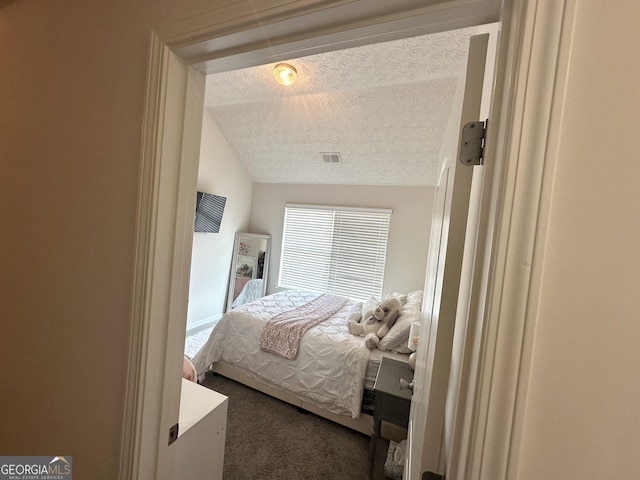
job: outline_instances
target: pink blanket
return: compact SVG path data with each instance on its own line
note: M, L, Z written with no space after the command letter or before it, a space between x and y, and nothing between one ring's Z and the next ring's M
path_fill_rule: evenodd
M287 359L293 359L297 356L300 340L309 329L321 322L326 320L335 314L347 303L348 299L330 294L324 294L301 306L274 316L266 324L261 333L260 344L261 349Z

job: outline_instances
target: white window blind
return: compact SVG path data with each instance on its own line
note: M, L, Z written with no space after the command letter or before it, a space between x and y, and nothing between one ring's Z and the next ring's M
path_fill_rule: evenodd
M279 286L286 288L295 288L339 294L354 299L365 300L373 295L380 299L384 274L388 233L391 210L315 206L286 204L279 282Z

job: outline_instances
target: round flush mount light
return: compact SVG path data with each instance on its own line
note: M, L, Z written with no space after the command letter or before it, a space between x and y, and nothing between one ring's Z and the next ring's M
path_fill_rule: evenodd
M279 63L274 67L273 74L276 80L279 83L286 86L291 85L297 80L297 73L296 69L292 66L288 64L284 63Z

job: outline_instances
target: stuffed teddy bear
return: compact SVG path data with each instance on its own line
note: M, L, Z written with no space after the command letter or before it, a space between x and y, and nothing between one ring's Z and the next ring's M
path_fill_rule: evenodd
M352 319L348 321L348 329L351 334L365 337L365 345L370 349L376 348L380 339L386 335L399 317L402 305L398 299L390 297L381 301L374 310L370 310L365 313L359 321Z

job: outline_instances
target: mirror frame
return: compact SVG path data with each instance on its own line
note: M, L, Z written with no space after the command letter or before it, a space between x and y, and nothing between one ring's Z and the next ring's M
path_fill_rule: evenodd
M243 232L236 232L235 237L232 255L232 260L228 286L228 294L225 312L228 312L232 309L236 272L238 264L239 249L241 238L261 239L266 241L265 255L264 262L262 280L263 278L262 293L263 297L266 293L268 276L270 252L271 235L267 234L258 234Z

